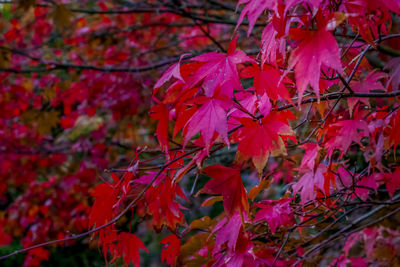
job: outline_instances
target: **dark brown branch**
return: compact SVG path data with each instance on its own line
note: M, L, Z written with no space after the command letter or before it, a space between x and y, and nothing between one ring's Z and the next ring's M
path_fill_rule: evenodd
M152 70L177 62L180 58L172 58L155 64L139 67L131 68L125 67L127 68L121 67L101 67L90 65L79 65L64 63L51 62L47 63L51 67L43 68L32 68L28 69L8 68L0 68L0 72L21 73L36 73L47 72L62 69L92 70L96 71L109 72L128 72L137 73L144 72Z
M272 265L272 267L274 267L276 262L280 255L288 240L290 236L291 232L292 231L289 231L284 240L281 246L280 246L279 250L274 259Z
M326 94L320 97L320 101L327 101L341 98L342 99L355 97L358 98L384 98L395 97L400 95L400 91L393 91L395 92L385 93L357 93L359 92L351 93L342 93L338 92ZM304 100L302 100L301 105L309 103L313 103L318 101L318 98L314 97L313 98L309 98ZM277 108L278 112L289 108L295 107L295 105L289 104L285 105Z

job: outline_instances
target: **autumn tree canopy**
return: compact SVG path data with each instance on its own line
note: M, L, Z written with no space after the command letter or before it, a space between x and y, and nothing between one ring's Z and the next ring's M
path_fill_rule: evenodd
M0 233L0 265L9 266L64 266L132 265L209 266L370 266L400 266L400 166L398 148L400 141L400 2L396 0L255 0L121 1L0 0Z

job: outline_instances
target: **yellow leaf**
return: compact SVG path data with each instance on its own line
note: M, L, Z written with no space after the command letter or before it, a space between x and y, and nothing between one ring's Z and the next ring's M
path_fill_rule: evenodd
M9 51L3 48L0 48L0 68L7 68L8 66L10 61L11 55Z
M63 29L68 27L70 26L70 22L71 16L72 15L71 11L67 9L65 5L61 4L59 5L57 5L52 13L53 22L56 27L58 31L62 31Z
M36 4L36 0L18 0L18 3L17 8L26 11L31 7L34 7Z
M206 241L207 239L209 234L207 233L203 233L190 237L189 239L185 244L181 246L180 255L181 258L192 257L197 251L201 249L204 243L208 241Z
M53 100L56 96L57 92L56 94L56 89L54 88L47 88L49 89L44 89L41 93L41 95L45 101L49 101L49 102Z
M57 126L59 122L59 112L57 111L53 111L45 112L33 109L27 111L21 116L24 122L28 125L32 127L35 127L38 132L43 135L44 134L49 134L51 133L51 129Z
M34 87L34 85L32 79L28 79L24 80L21 84L28 92L32 92Z
M252 200L254 200L255 197L258 196L259 193L266 188L268 188L269 187L272 180L270 179L264 179L258 184L260 185L255 186L249 190L248 197Z
M347 19L348 15L343 12L335 12L334 15L334 17L328 22L326 26L326 30L331 31L335 29L338 26L344 21Z
M316 105L317 110L321 116L322 117L323 117L327 107L326 103L320 102L322 103L317 103L313 104Z
M206 207L208 206L212 206L215 202L222 201L223 199L223 197L221 196L213 196L209 198L208 198L203 202L201 206L203 207L206 206Z
M37 130L42 134L49 134L51 133L51 129L56 127L58 125L59 121L59 112L57 111L50 111L48 112L43 112L41 116L39 117L37 126Z
M72 129L69 135L70 140L75 140L84 135L88 135L93 131L98 130L102 123L103 123L103 119L100 117L95 116L91 117L84 115L79 117L78 117L73 128Z
M205 217L195 220L190 224L190 227L193 229L205 229L209 227L209 226L213 224L213 220L211 220L211 218L207 216L205 216Z
M35 11L34 5L26 9L24 9L22 17L19 20L20 25L22 28L27 26L27 25L32 23L34 22L36 18L34 14L34 9Z
M192 259L185 264L188 267L189 267L206 266L208 259L197 254L194 254Z

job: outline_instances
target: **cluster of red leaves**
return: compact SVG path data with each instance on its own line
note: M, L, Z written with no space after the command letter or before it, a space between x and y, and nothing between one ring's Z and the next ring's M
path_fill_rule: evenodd
M82 184L89 170L85 161L79 163L82 169L74 175L36 185L34 181L17 202L30 208L8 208L8 219L0 221L0 230L14 220L20 220L17 230L23 231L23 246L29 246L60 232L60 227L82 231L88 226L101 247L106 260L111 256L111 263L121 257L125 264L140 265L139 249L148 251L136 234L119 227L132 211L145 224L158 232L166 228L173 232L162 241L161 259L171 265L206 266L274 266L294 265L313 260L317 263L337 265L399 264L398 225L371 227L398 213L400 179L396 148L399 144L400 114L398 100L400 86L398 58L390 58L396 53L384 46L399 47L398 20L400 5L398 1L368 0L327 1L323 0L240 0L237 7L241 9L236 29L247 19L249 37L253 32L261 34L258 56L254 56L239 47L245 38L239 31L230 41L227 50L208 33L207 40L194 38L180 44L184 48L216 41L221 50L193 56L184 53L176 63L169 67L155 84L152 97L155 103L150 110L150 116L157 121L156 136L166 162L161 165L147 163L153 160L138 155L121 177L112 172L112 182L105 180L91 191L94 201L89 214L87 203L78 198L88 193L89 184L96 174ZM51 61L39 50L28 56L17 52L9 63L0 61L1 68L18 73L24 64L34 68L45 66L46 70L64 68L70 80L54 75L8 78L9 74L3 74L5 97L0 99L5 116L0 119L3 134L11 139L4 144L5 150L11 154L16 146L31 151L34 146L45 146L57 125L67 130L70 145L78 152L89 154L91 165L100 168L110 164L112 150L103 143L107 135L124 116L135 114L142 95L132 88L142 83L149 89L152 83L151 77L139 82L127 72L115 74L111 68L129 68L132 60L139 68L150 61L148 57L129 60L130 52L150 49L147 41L161 29L155 27L142 35L117 30L115 38L123 40L114 45L96 47L102 39L92 40L92 35L138 23L147 24L155 22L167 25L179 20L180 16L158 14L154 17L147 13L142 16L100 16L100 23L77 17L70 38L64 39L64 45L74 47L72 51L51 51L57 60ZM26 20L11 20L0 45L11 42L21 49L29 42L40 46L55 28L63 29L68 11L63 4L52 7L33 8L34 26L20 24ZM62 153L49 157L29 156L27 161L25 154L2 162L4 172L20 162L27 166L12 181L31 182L37 175L37 165L44 167L65 163L68 157ZM208 207L222 200L223 210L213 218L206 216L188 223L184 215L186 203L192 200L186 191L185 181L196 174L192 189L198 189L196 196L213 195L202 202L201 207ZM55 216L73 225L50 225L47 217L54 198L53 194L61 194L66 202ZM312 260L311 255L319 249L324 249L341 236L348 236L343 254L333 253ZM222 149L236 153L235 160L228 166L213 163L212 156ZM25 265L36 265L49 257L47 250L41 248L28 252ZM50 94L32 94L34 85L40 88L52 88ZM104 67L107 73L98 72L97 67L85 68L86 62ZM178 15L190 15L183 5L176 6ZM10 234L2 234L0 239L4 245L11 241ZM97 115L108 111L110 120L106 123ZM357 242L362 243L364 250L350 251ZM100 1L97 7L106 12L110 8ZM81 131L76 130L83 121L90 121ZM205 180L209 178L200 189L196 183L198 179ZM46 190L48 182L56 187L56 191ZM377 63L367 59L367 54L379 59ZM170 12L167 4L157 11ZM45 19L51 12L53 24ZM193 34L186 30L179 38ZM261 21L262 33L255 31ZM7 191L8 185L0 187L0 192ZM44 124L61 116L58 122ZM62 64L66 57L72 64ZM253 177L258 177L258 184L254 185ZM44 104L53 109L46 112ZM195 28L199 33L207 30ZM79 79L74 77L79 70Z

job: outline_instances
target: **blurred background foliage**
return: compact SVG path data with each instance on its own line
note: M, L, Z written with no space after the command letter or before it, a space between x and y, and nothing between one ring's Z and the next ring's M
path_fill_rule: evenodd
M155 135L155 122L149 119L148 112L151 105L153 85L169 64L178 60L180 54L187 53L193 55L219 49L214 38L221 44L225 45L229 43L235 24L231 22L239 15L234 12L236 1L182 1L181 5L189 13L185 13L172 1L92 1L0 0L0 254L3 255L22 248L88 230L88 215L93 200L90 195L94 186L110 176L108 169L127 167L135 155L135 147L148 148L141 155L144 159L153 157L158 151ZM14 256L1 262L2 266L105 266L105 261L93 239L86 238ZM161 240L164 235L157 235L146 230L150 225L146 222L138 222L134 226L136 232L149 250L142 258L143 266L156 266L160 261ZM186 214L189 222L204 215L200 207L201 199L189 204ZM185 195L190 196L195 176L184 180ZM224 151L220 157L230 163L234 156L232 151ZM250 38L242 44L244 49L254 47L254 39ZM212 208L212 215L219 214L223 206L219 204ZM119 223L130 222L130 215L126 215ZM194 186L194 193L202 184Z

